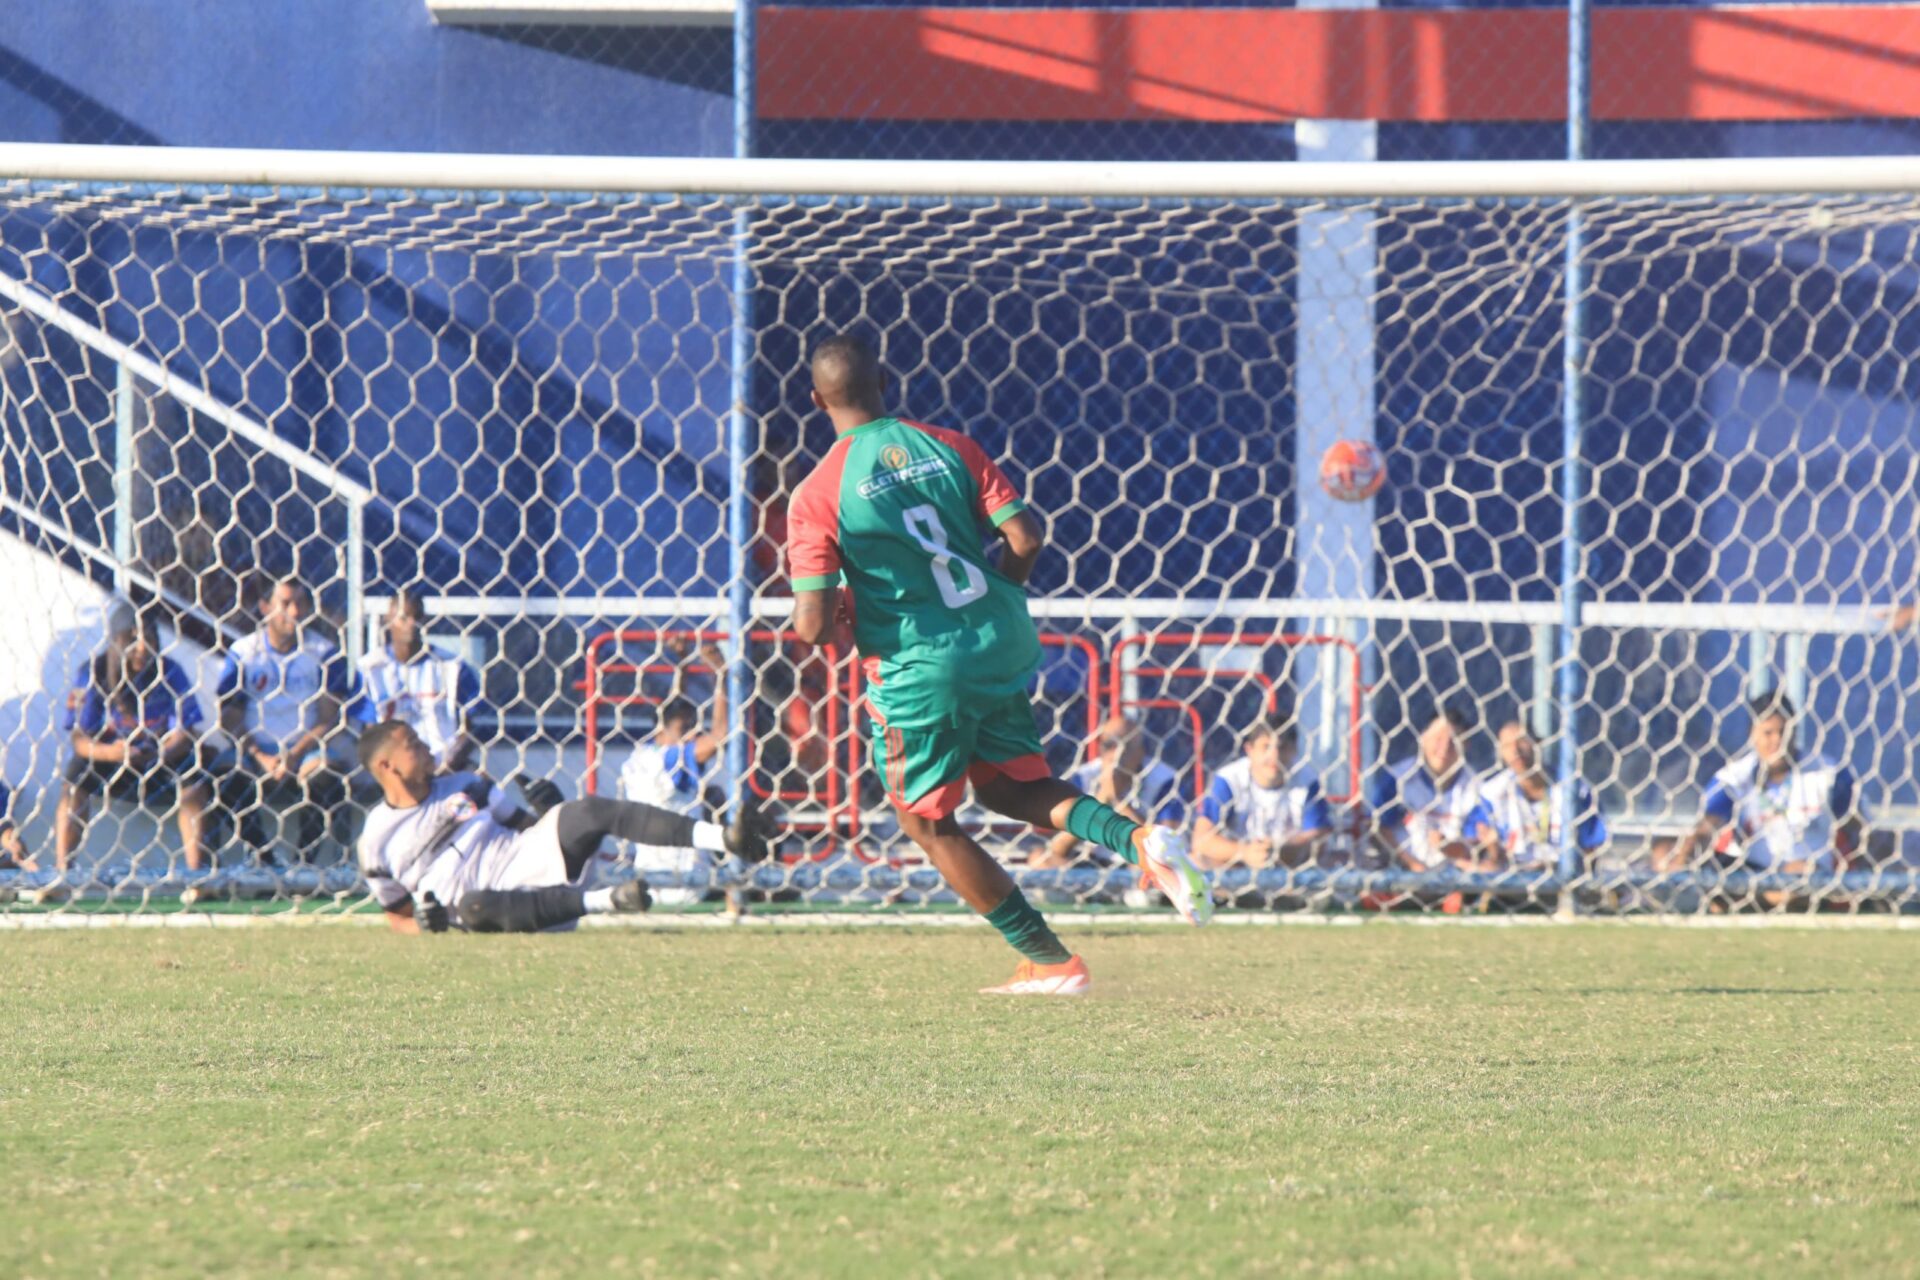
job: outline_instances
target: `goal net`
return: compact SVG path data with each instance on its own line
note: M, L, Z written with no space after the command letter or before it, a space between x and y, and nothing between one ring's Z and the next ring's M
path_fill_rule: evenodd
M1031 591L1044 648L1033 700L1053 768L1196 835L1223 901L1243 910L1549 911L1902 910L1911 906L1919 659L1900 608L1920 596L1915 369L1920 201L1899 165L1787 166L890 166L265 155L0 147L0 547L16 612L1 713L12 822L33 868L0 870L20 910L356 909L365 899L349 848L368 789L350 763L362 664L385 651L395 595L423 599L426 641L474 672L475 689L450 689L488 775L553 777L569 795L658 788L664 747L734 738L676 794L717 811L744 789L786 828L775 859L755 868L610 847L592 875L646 874L668 904L932 906L953 900L895 823L869 762L862 674L851 652L794 638L783 553L788 498L832 440L808 399L807 351L842 330L879 345L900 415L965 430L1010 473L1049 531ZM115 706L87 708L116 594L152 620L199 716L160 770ZM1126 866L969 806L960 817L1049 903L1151 907ZM319 687L258 687L236 651L292 579L312 592L298 632L324 659ZM341 729L290 766L319 770L300 790L234 745L296 693L300 729L343 708ZM1383 478L1369 497L1368 468L1322 471L1337 441L1373 445ZM206 797L195 859L177 817L189 774ZM431 714L402 690L370 714Z

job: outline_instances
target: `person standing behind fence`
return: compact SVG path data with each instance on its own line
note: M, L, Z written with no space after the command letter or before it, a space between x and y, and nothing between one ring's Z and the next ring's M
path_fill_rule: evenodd
M703 731L699 711L684 695L683 685L660 707L654 733L634 748L620 774L621 798L702 820L718 816L719 808L710 804L707 792L725 750L728 722L724 658L715 645L702 645L699 660L716 674L712 707ZM635 869L643 876L652 871L671 872L684 876L711 870L713 862L710 852L692 847L666 848L638 845L634 847ZM700 891L686 887L666 887L652 893L660 905L684 905L700 900Z
M297 579L278 581L264 604L259 629L231 645L218 681L222 726L235 742L238 762L221 787L224 804L240 818L242 839L268 862L273 841L282 835L308 856L326 829L327 814L345 800L345 783L329 763L326 747L340 730L352 683L346 660L334 644L306 626L315 606L311 592Z
M480 697L479 681L473 667L448 650L424 638L425 603L419 590L404 588L395 594L384 616L387 643L364 656L360 663L361 696L354 705L353 718L362 725L397 719L411 726L432 754L439 774L458 773L475 767L478 745L471 736L469 712Z

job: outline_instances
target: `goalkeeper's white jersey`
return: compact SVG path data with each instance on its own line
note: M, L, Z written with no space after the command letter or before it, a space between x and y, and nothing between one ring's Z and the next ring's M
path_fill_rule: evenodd
M464 773L435 779L426 799L418 806L397 810L383 800L369 811L358 844L358 862L370 888L383 907L391 907L430 891L443 904L452 906L461 894L471 889L532 887L565 881L564 870L553 876L556 842L549 828L557 808L530 831L520 832L499 823L488 809L490 784L477 773Z

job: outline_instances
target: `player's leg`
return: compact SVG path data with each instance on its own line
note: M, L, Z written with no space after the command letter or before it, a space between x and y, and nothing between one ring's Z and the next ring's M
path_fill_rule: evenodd
M634 881L608 888L588 890L570 884L528 889L497 889L475 890L462 894L454 905L455 920L468 931L480 933L539 932L573 923L585 915L605 913L632 913L646 910L650 902L644 886Z
M1142 880L1160 890L1184 919L1197 926L1207 923L1213 910L1209 886L1189 857L1185 837L1170 828L1139 823L1050 775L1035 729L1032 708L1024 695L1018 695L983 712L977 727L973 759L968 770L978 799L992 810L1042 829L1062 830L1108 849L1142 870Z
M558 838L569 878L577 878L607 836L635 844L669 848L696 848L759 862L766 856L766 839L757 820L743 804L740 818L729 828L642 803L601 797L588 797L562 804L557 808Z
M93 773L90 763L76 756L69 764L57 804L55 823L55 866L58 873L64 874L84 835L86 825L90 816Z
M997 861L959 827L952 815L965 795L965 766L972 744L971 728L898 729L875 720L872 740L873 762L886 784L904 833L917 844L961 899L984 917L1024 959L1011 982L987 991L998 994L1084 994L1090 983L1084 964L1070 952Z
M212 792L204 778L195 776L182 782L177 791L177 822L182 844L183 857L188 870L199 871L205 861L203 836L206 810Z

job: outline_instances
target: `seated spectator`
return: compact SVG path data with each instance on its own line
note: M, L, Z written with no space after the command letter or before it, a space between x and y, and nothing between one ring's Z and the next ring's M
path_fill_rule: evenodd
M425 615L422 595L412 588L397 591L384 617L388 643L363 657L360 664L361 696L354 708L354 719L367 725L394 718L410 725L432 754L439 774L460 772L473 768L478 751L469 729L468 712L479 696L478 678L471 666L444 648L428 643L422 635Z
M1504 767L1482 785L1482 797L1487 809L1493 833L1509 867L1529 870L1550 869L1557 865L1561 828L1557 817L1553 783L1542 762L1539 745L1521 721L1513 718L1500 727L1496 747ZM1610 836L1591 789L1583 779L1575 782L1576 844L1590 856L1606 844Z
M37 870L37 863L30 855L11 816L11 793L4 783L0 783L0 870Z
M1330 813L1315 769L1298 760L1298 737L1293 723L1268 720L1255 725L1242 739L1243 756L1217 771L1199 808L1193 842L1196 861L1203 867L1222 868L1238 865L1256 868L1278 865L1297 867L1315 862L1331 829Z
M701 820L716 820L725 806L724 787L708 794L725 751L728 728L725 659L715 645L705 644L699 650L700 661L721 676L714 681L712 714L703 732L695 705L684 696L674 696L660 707L654 733L633 748L620 776L621 798ZM713 868L711 854L691 847L665 848L635 845L635 869L643 876L650 871L673 872L684 876ZM654 900L663 905L684 905L701 899L699 890L667 887L653 892Z
M73 753L66 766L55 823L56 866L64 874L84 835L93 799L102 795L176 813L185 865L199 871L204 861L202 830L211 787L201 768L198 732L204 719L188 676L178 664L161 655L153 618L139 616L130 604L117 600L107 609L107 645L78 668L68 699L62 726L69 732Z
M329 762L326 747L340 728L351 685L347 665L336 646L305 625L313 611L313 596L301 582L288 578L276 584L264 604L260 628L231 646L218 682L222 724L237 746L237 764L222 785L222 801L241 818L241 838L269 863L273 842L284 833L295 847L308 854L326 831L327 815L345 800L345 782Z
M1064 781L1136 822L1178 827L1186 821L1187 806L1179 794L1179 777L1171 767L1147 756L1141 726L1117 714L1104 723L1097 740L1098 756L1079 765L1067 774ZM1071 833L1062 831L1053 836L1044 850L1031 857L1028 865L1037 869L1066 866L1075 861L1079 842ZM1089 849L1080 857L1105 866L1114 859L1104 850Z
M1391 763L1375 779L1368 801L1374 817L1374 840L1387 856L1416 871L1452 866L1468 871L1497 869L1501 861L1491 817L1482 798L1480 780L1466 764L1461 742L1471 723L1460 709L1446 706L1427 716L1415 756Z
M1749 704L1751 749L1721 769L1707 786L1702 813L1693 830L1676 844L1664 870L1693 866L1706 848L1727 864L1753 870L1800 875L1833 873L1859 845L1864 817L1851 769L1826 759L1799 759L1793 747L1794 706L1783 692L1773 691L1754 698Z

